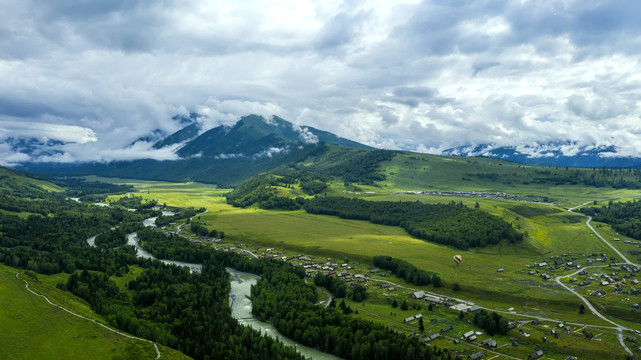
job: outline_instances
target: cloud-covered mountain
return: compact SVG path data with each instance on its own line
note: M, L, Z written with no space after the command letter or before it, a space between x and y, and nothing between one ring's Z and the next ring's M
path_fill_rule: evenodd
M613 167L624 168L641 166L641 158L618 155L620 150L612 145L582 145L576 142L565 141L567 142L537 143L515 146L498 146L494 144L472 145L447 149L442 152L443 155L470 156L481 156L499 158L528 165L574 167L592 168L605 167Z
M82 175L95 174L108 176L129 177L160 180L185 181L195 180L228 185L236 183L258 172L269 170L279 165L298 161L323 148L322 144L340 145L356 149L371 149L371 147L314 128L295 125L281 118L274 116L268 119L258 115L251 115L243 117L233 124L222 124L205 131L207 124L203 116L193 114L179 119L185 127L153 143L146 142L155 151L171 152L174 156L172 160L137 159L129 161L96 162L68 164L54 163L27 163L21 168L44 175ZM143 146L145 141L141 140L132 146ZM154 138L152 133L148 139Z
M154 147L159 148L178 143L180 139L189 140L175 152L182 158L200 157L209 158L222 158L270 156L275 153L292 151L294 147L321 142L356 148L372 148L347 139L341 138L331 133L308 127L297 126L279 117L275 116L268 120L259 115L250 115L242 118L232 126L219 125L197 136L192 136L200 129L198 123L192 124L171 135L155 144Z

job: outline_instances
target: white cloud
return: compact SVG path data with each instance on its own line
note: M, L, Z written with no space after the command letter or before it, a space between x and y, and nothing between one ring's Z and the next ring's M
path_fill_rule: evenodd
M310 132L308 128L304 127L300 127L296 125L294 125L294 130L298 131L300 134L299 139L300 137L300 140L307 144L315 144L319 142L319 140L317 136Z
M268 157L270 158L277 154L283 153L287 153L290 149L287 147L270 147L253 155L254 158Z
M58 140L65 142L83 143L99 141L94 131L88 128L72 125L63 125L50 123L30 122L24 122L15 120L0 120L0 138L17 137L33 138L49 140L49 139Z
M170 134L180 128L170 117L190 111L202 113L202 132L219 125L231 126L240 116L256 113L268 119L275 114L300 126L313 126L369 145L431 152L466 144L520 145L538 141L575 143L583 146L608 144L617 146L622 154L641 155L641 64L637 59L641 48L641 24L635 16L641 8L637 1L491 2L383 1L361 2L324 1L226 2L201 0L158 2L117 1L69 3L62 1L7 0L0 15L0 119L4 138L10 133L41 138L64 138L77 143L61 147L66 153L49 159L62 161L124 159L139 157L171 158L172 154L142 147L120 151L136 139L158 129Z

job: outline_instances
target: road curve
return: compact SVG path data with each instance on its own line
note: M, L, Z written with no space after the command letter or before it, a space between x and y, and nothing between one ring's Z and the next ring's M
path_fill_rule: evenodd
M588 204L593 203L593 201L589 201L574 207L566 209L571 213L587 217L586 224L595 235L600 239L621 257L627 264L631 265L640 266L632 262L628 259L617 249L593 228L590 223L593 217L583 214L574 212L575 209L579 208ZM616 197L618 198L613 198L601 200L601 201L608 200L613 200L621 197Z
M88 318L73 312L59 305L54 303L46 296L38 293L30 289L28 282L26 280L22 279L25 283L25 287L28 291L37 296L42 297L51 305L60 309L74 316L93 322L98 325L112 332L125 337L142 341L151 343L154 347L157 355L155 359L158 359L162 356L156 343L150 340L145 339L133 336L122 332L105 325L99 322L94 319ZM15 278L20 279L18 271Z
M556 283L572 293L580 299L586 304L592 313L603 320L612 324L616 327L617 331L617 337L619 342L626 352L630 355L634 355L633 353L626 345L623 338L623 330L631 330L627 328L610 320L600 313L596 309L586 298L568 286L561 282L561 279L573 276L587 268L599 267L601 266L593 266L591 267L586 267L582 268L571 274L556 277L555 279Z
M637 264L633 263L628 259L617 249L594 229L590 224L592 217L588 215L588 218L586 222L586 224L592 231L595 235L596 235L605 243L617 253L627 264L632 265L638 266Z

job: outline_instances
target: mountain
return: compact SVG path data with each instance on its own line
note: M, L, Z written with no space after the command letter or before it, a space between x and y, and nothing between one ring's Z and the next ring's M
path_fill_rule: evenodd
M12 152L25 154L35 156L49 156L64 153L59 148L66 143L60 140L43 138L27 137L8 137L4 139L0 139L0 144L7 144L10 148Z
M154 129L151 133L143 136L138 137L138 138L130 143L129 146L130 147L134 145L139 142L152 143L159 141L164 138L166 134L163 130L159 129Z
M517 146L499 146L492 144L486 144L473 146L469 145L443 150L442 155L457 156L480 156L498 158L527 165L568 167L591 168L607 167L612 168L635 168L641 166L641 158L616 155L619 150L613 146L586 146L573 142L557 142L542 144L537 143Z
M191 140L197 137L201 129L200 124L195 122L168 136L164 138L157 141L153 146L154 149L159 149L168 146L180 143Z
M43 192L52 191L57 192L62 190L59 186L33 175L0 166L0 193L9 194L19 196L25 196L25 194L35 195Z
M274 152L292 151L294 147L303 144L314 144L320 142L356 148L371 149L371 147L339 137L333 134L310 127L299 127L281 118L277 117L267 120L257 115L251 115L241 118L233 127L227 127L222 125L209 130L198 136L195 136L200 128L198 122L186 127L155 144L155 149L181 142L186 142L176 153L182 158L199 157L208 157L221 158L255 156L272 156Z
M22 166L23 170L47 176L74 175L80 176L93 174L105 176L172 181L197 181L217 184L223 186L235 185L258 173L270 170L280 165L293 163L327 150L327 146L338 146L345 149L369 150L374 148L311 127L297 126L279 117L274 117L269 120L257 115L244 116L232 126L218 126L201 133L203 125L198 114L192 113L188 116L172 118L185 125L182 129L157 141L152 147L158 149L176 145L176 153L181 159L161 161L146 159L105 163L66 164L48 163L29 163Z

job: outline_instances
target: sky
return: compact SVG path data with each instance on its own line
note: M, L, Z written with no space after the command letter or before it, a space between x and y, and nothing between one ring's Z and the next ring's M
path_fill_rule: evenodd
M174 159L173 149L153 150L148 142L131 143L157 129L168 134L181 128L171 117L193 111L203 114L206 125L231 124L245 114L277 115L298 125L312 126L374 147L434 153L462 145L528 146L533 144L560 143L569 155L579 147L614 145L621 156L641 156L641 20L641 2L634 0L604 1L577 0L453 1L329 1L101 0L0 0L0 164L9 165L25 161L105 161L141 158ZM34 138L41 142L53 141L57 151L33 155L15 150L17 138Z

